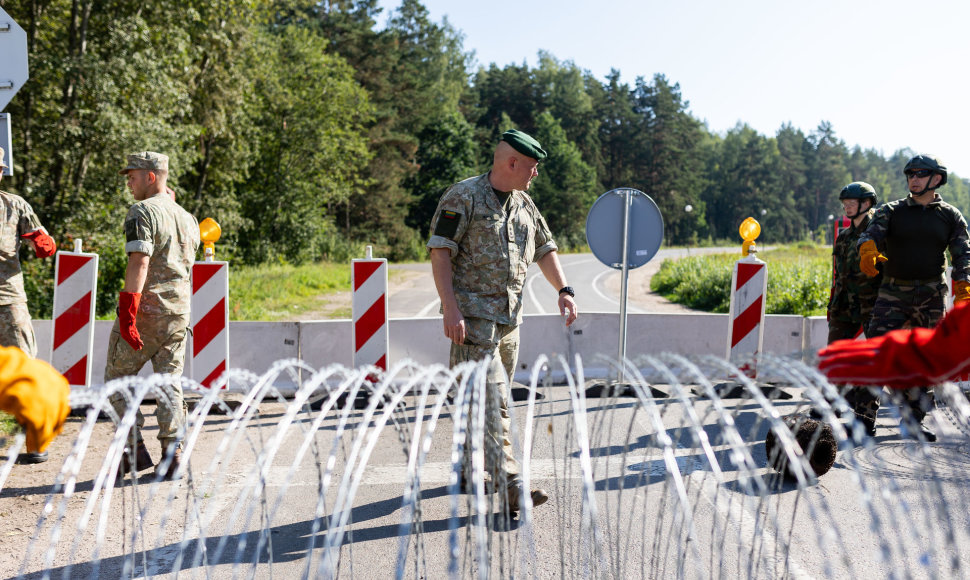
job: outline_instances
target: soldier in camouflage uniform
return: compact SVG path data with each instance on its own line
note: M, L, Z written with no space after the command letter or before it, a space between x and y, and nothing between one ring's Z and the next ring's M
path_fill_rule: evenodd
M965 220L959 210L943 201L935 190L946 183L948 174L945 166L934 156L923 154L912 157L904 169L910 193L909 197L887 203L878 209L871 223L859 239L860 268L866 275L874 277L879 274L878 264L882 263L882 282L866 333L868 337L879 337L894 329L918 327L933 328L944 316L947 288L944 278L946 263L945 251L949 250L952 261L952 277L956 301L970 300L970 241ZM855 401L856 412L871 434L875 434L875 420L879 405L879 393L869 390ZM915 420L921 423L932 405L932 395L928 388L915 388L905 391L905 398ZM920 431L927 440L936 441L936 434L921 424Z
M19 196L0 191L0 346L17 347L32 358L36 356L36 340L28 308L19 254L23 239L30 241L38 258L47 258L56 252L56 244L43 227L28 202ZM49 457L47 451L28 451L18 455L17 463L34 464L46 461ZM0 147L0 180L5 169L4 150Z
M839 194L845 214L851 221L850 226L840 232L833 246L833 284L827 314L829 331L828 343L847 338L854 338L863 331L870 318L881 281L881 274L871 278L860 270L857 242L862 232L866 230L875 211L877 195L873 187L866 182L853 182L843 188Z
M506 131L495 150L491 172L456 183L440 199L431 227L432 234L428 243L435 282L442 305L444 335L451 340L450 364L454 366L467 361L490 360L486 382L486 469L493 481L506 483L508 510L516 512L523 489L509 436L511 425L508 409L509 386L517 363L523 287L529 264L536 262L546 278L559 292L558 306L568 326L576 319L577 313L573 290L567 284L557 256L557 247L543 217L526 191L537 174L538 162L547 156L537 141L520 130ZM549 498L543 489L529 491L534 505L539 505Z
M53 255L56 249L55 243L43 227L30 205L20 196L0 191L0 346L16 346L32 357L36 357L36 343L28 307L19 255L22 238L31 241L37 258L45 258ZM7 167L4 161L4 151L0 147L0 180L3 174L2 170Z
M877 202L877 194L872 186L864 182L853 182L843 188L839 195L846 217L850 219L850 225L840 232L833 245L833 280L827 312L828 328L828 345L838 340L855 338L864 332L870 318L881 281L881 275L870 278L860 270L857 243L859 236L868 226L874 213ZM862 388L852 389L842 385L840 389L851 405ZM821 414L813 408L812 417L821 418Z
M200 232L197 220L177 204L167 190L168 156L148 151L127 156L127 167L119 173L127 175L127 183L136 201L129 210L124 225L128 258L124 288L119 297L118 316L111 334L104 378L106 382L116 378L137 374L147 361L151 360L154 372L171 376L172 380L164 389L164 395L157 398L158 438L165 456L155 473L164 478L172 478L181 459L181 442L178 438L184 428L186 414L179 379L183 370L188 329L191 291L190 273L200 241ZM123 472L146 469L153 464L140 432L145 419L139 410L131 437L135 447L126 450L121 467ZM120 417L126 411L126 399L117 393L110 401ZM161 471L166 459L170 460L169 469Z

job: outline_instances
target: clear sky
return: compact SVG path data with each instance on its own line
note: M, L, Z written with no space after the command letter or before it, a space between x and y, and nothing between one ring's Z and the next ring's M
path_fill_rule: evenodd
M537 52L544 49L560 61L571 61L603 80L612 67L620 71L625 84L660 73L679 85L693 115L706 122L711 131L724 132L741 121L768 136L788 121L808 134L823 120L831 122L838 136L849 145L875 149L887 156L904 147L939 155L951 171L970 178L970 1L964 0L812 0L679 0L659 2L655 0L493 0L485 3L466 0L421 0L435 22L448 21L465 35L464 50L476 52L477 65L537 64ZM380 0L386 13L400 5L400 0Z

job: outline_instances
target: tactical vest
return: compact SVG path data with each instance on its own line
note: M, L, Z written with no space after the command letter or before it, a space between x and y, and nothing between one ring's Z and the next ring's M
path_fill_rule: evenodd
M924 206L899 203L892 212L886 238L886 254L889 259L884 266L883 275L896 278L921 280L936 278L943 274L946 263L944 254L955 225L952 214L943 210L942 204L936 203Z

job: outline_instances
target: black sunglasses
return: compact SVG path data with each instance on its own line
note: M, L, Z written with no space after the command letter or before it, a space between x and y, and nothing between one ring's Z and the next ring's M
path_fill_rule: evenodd
M907 178L912 177L923 178L928 176L932 174L932 171L925 169L918 170L910 170L903 172Z

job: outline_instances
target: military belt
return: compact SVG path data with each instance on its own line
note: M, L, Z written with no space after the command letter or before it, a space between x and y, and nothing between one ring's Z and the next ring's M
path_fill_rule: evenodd
M899 286L920 286L944 283L946 282L942 275L938 277L927 279L905 279L890 277L884 279L888 284Z

